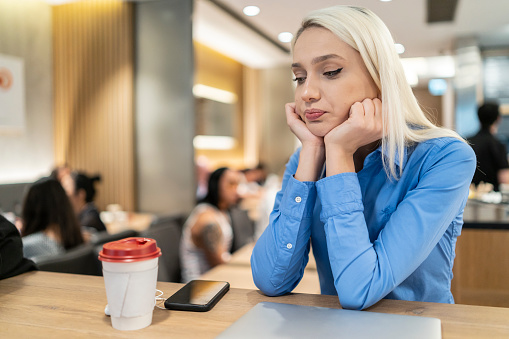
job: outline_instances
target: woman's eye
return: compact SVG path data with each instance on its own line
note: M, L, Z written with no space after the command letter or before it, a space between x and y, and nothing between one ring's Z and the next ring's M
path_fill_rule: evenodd
M296 84L303 84L305 82L306 78L307 77L296 77L292 80L298 83Z
M323 75L325 75L327 77L332 78L336 76L341 72L343 68L338 68L338 69L331 71L324 72Z

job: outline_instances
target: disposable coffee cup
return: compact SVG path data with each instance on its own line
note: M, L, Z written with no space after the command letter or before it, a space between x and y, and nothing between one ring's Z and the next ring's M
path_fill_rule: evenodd
M104 244L102 250L99 254L99 258L102 262L104 279L109 311L113 328L120 330L135 330L147 327L151 324L155 301L155 293L157 281L158 265L158 259L161 255L161 250L157 247L155 239L132 237Z

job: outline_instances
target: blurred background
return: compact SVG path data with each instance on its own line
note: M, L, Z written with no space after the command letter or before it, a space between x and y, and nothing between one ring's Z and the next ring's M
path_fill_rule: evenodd
M0 184L30 183L59 164L102 175L96 202L102 211L110 204L120 204L124 210L163 213L189 212L194 203L195 159L205 159L210 168L226 165L241 169L263 163L270 173L280 173L297 144L285 123L283 104L293 100L290 47L287 34L295 32L303 16L310 10L337 4L349 4L348 1L191 0L127 1L103 0L73 1L0 0L0 57L18 67L21 86L15 93L19 103L8 105L6 100L0 101ZM463 136L474 134L479 126L476 115L476 105L486 99L494 99L505 105L509 103L509 47L509 2L502 0L461 0L445 1L421 0L395 1L363 0L354 4L370 8L384 20L402 49L401 57L417 98L437 123L455 129ZM509 134L509 123L504 120L498 134L506 141ZM257 5L259 15L249 16L242 12L247 5ZM6 211L13 208L1 200L0 209Z
M113 233L112 218L117 212L120 222L141 223L143 228L153 222L152 216L179 216L181 222L193 208L203 180L201 175L222 166L240 170L262 165L266 174L281 177L286 162L299 143L286 126L283 104L293 101L290 41L304 15L311 10L341 4L350 4L370 8L385 22L392 33L409 81L420 104L436 123L456 130L466 138L479 130L476 107L486 100L500 103L503 117L497 136L506 145L509 140L509 0L314 0L140 0L136 1L104 0L71 1L59 0L0 0L0 211L13 219L20 215L23 195L29 184L60 166L100 175L95 202L104 219L109 231ZM247 205L253 219L261 219L259 206ZM126 219L147 214L149 219ZM503 292L508 301L509 292Z
M108 204L119 204L124 210L160 213L188 213L194 204L196 182L195 158L212 169L224 164L241 170L263 163L270 173L280 173L297 143L285 125L283 104L293 100L290 47L288 33L294 33L304 15L310 10L337 4L350 4L348 1L191 0L141 1L90 0L86 1L38 0L0 0L0 58L20 71L11 91L16 95L12 102L6 100L7 90L0 91L0 184L29 183L60 165L102 175L95 204L103 211ZM455 129L463 136L473 135L479 127L476 115L476 105L486 99L499 100L505 113L509 102L509 20L509 2L502 0L413 0L401 1L359 0L354 3L371 9L385 21L402 51L401 57L417 98L437 123ZM509 123L505 117L498 134L505 142L509 133ZM260 13L251 17L242 12L247 5L257 5ZM1 195L0 210L11 211L13 202Z

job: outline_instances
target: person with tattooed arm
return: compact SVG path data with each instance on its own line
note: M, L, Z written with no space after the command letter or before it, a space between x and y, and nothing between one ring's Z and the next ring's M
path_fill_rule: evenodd
M201 199L191 213L184 225L181 241L180 255L183 283L195 279L212 268L229 260L233 236L229 209L237 204L239 197L237 190L241 177L240 173L226 167L222 167L214 171L209 178L207 195Z

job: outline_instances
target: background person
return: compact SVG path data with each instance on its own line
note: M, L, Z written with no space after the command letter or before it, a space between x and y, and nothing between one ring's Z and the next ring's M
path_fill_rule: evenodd
M209 175L207 195L197 204L184 224L181 241L180 252L183 282L195 279L213 267L229 260L233 236L231 221L229 214L229 209L236 205L239 199L237 189L241 178L239 172L224 167L216 170Z
M22 273L36 269L35 263L28 259L24 258L23 250L23 246L20 234L17 228L3 216L0 213L0 280L15 276Z
M302 144L287 164L281 191L277 195L269 224L255 245L251 259L254 283L265 294L275 296L291 292L302 278L311 246L316 261L322 294L338 295L342 308L364 309L384 298L419 301L454 303L450 289L456 239L461 232L463 212L475 166L475 153L455 132L432 125L421 110L408 84L390 32L375 14L363 7L337 6L308 13L294 39L292 69L296 80L295 103L286 104L287 124Z
M210 163L207 157L202 155L197 157L195 164L196 178L197 185L196 196L196 200L199 201L204 198L207 194L208 180L211 172L209 169Z
M53 169L50 174L49 177L58 181L61 182L64 177L71 174L72 171L69 165L65 164L64 165L58 166Z
M95 183L101 180L99 175L92 177L87 176L85 173L79 172L71 172L70 174L62 178L62 184L72 204L74 210L78 218L80 225L98 231L106 231L106 227L100 218L100 214L94 203L96 192L95 187Z
M28 258L33 258L43 255L59 255L83 243L84 242L79 225L69 200L64 190L59 182L53 179L47 178L42 178L34 183L28 191L24 200L21 218L21 231L23 246L24 256Z
M493 191L499 191L500 183L509 184L509 164L507 158L507 151L505 145L500 142L495 136L496 135L501 118L498 104L494 103L485 103L478 108L478 117L481 127L477 134L468 139L477 157L477 168L471 182L477 186L482 182L493 184Z

